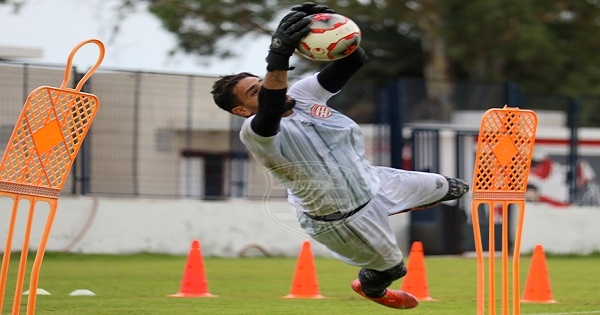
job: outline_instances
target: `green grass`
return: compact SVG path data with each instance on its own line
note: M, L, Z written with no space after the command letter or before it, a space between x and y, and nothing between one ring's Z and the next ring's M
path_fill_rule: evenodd
M186 257L148 254L117 256L60 254L47 253L42 267L39 287L51 292L51 296L38 296L36 314L99 314L103 315L118 314L261 314L390 314L399 312L363 299L350 289L350 282L356 277L357 269L333 259L315 258L320 290L325 299L287 299L281 298L289 292L296 263L296 258L248 258L238 259L204 258L209 290L217 298L174 298L165 296L178 292L185 265ZM600 255L581 257L563 257L549 256L547 260L554 298L560 303L552 304L522 304L521 314L600 314ZM426 263L429 292L437 301L422 302L416 309L403 312L413 314L475 314L476 302L476 263L474 259L426 256ZM13 254L3 314L10 314L18 255ZM521 277L524 284L528 272L529 258L524 256L521 261ZM87 289L93 291L97 296L68 296L74 289ZM23 297L21 312L26 310L26 297ZM399 281L391 286L400 288Z

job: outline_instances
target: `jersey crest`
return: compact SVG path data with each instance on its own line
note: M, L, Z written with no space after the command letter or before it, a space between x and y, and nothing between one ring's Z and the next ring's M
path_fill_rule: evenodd
M311 107L310 114L312 116L318 118L327 118L331 116L332 112L330 108L324 105L321 105L315 104Z

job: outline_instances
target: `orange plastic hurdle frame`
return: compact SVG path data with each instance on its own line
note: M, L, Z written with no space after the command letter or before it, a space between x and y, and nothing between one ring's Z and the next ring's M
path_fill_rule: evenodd
M509 282L508 205L513 204L518 206L518 219L515 233L512 264L512 290L513 314L520 315L519 292L519 269L520 253L525 203L525 195L533 151L537 126L537 115L531 110L522 110L505 106L503 109L490 109L483 115L478 139L472 189L472 222L473 226L477 259L477 315L485 314L484 299L485 287L485 273L484 254L479 221L479 205L488 205L489 226L488 291L488 306L490 315L496 314L495 248L494 239L495 232L494 205L502 205L502 251L501 255L502 267L502 315L509 315Z
M0 196L10 197L13 203L0 274L0 314L2 309L6 286L12 245L20 200L29 200L29 206L15 288L15 293L12 308L12 314L19 314L20 310L22 290L25 279L28 253L36 202L48 202L50 208L37 250L30 274L29 294L27 305L27 314L34 314L39 273L44 254L56 211L59 196L82 143L89 129L99 107L99 101L96 95L80 92L83 85L97 69L103 60L105 52L104 44L99 39L88 39L77 44L72 50L68 58L63 81L59 88L45 86L39 87L31 92L25 103L4 153L0 166ZM87 72L74 89L68 87L73 59L77 51L83 46L90 43L96 44L99 49L99 56L93 67Z

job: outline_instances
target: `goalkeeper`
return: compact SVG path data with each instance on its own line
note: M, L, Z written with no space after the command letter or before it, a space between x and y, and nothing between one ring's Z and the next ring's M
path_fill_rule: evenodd
M368 60L364 50L359 48L345 58L331 62L318 73L303 79L288 88L289 59L300 41L309 31L307 15L334 11L325 6L305 3L294 7L281 21L272 38L267 57L267 70L264 80L247 72L224 76L214 83L211 93L217 105L230 113L247 118L240 131L241 141L257 160L267 168L288 189L288 201L295 207L300 225L312 238L326 246L336 258L348 264L359 267L358 278L351 283L352 289L363 297L391 308L406 309L416 307L418 302L414 296L404 291L388 289L392 282L406 275L407 270L393 231L389 223L388 216L420 208L426 208L443 201L458 199L468 191L468 184L462 180L431 173L408 171L371 165L365 155L365 141L359 126L348 117L326 105L327 100L339 91L363 65Z

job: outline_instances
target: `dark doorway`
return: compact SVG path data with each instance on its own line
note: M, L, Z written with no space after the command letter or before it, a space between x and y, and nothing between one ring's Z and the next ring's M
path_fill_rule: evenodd
M224 167L225 165L224 160L225 158L223 154L206 154L203 156L204 162L204 184L205 190L204 195L204 199L210 200L213 199L221 199L224 197L224 193L223 189L224 185Z

